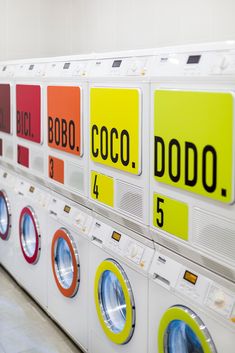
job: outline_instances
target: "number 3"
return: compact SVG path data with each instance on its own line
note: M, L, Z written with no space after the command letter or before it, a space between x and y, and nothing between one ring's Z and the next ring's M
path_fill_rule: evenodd
M157 224L159 227L163 227L164 223L164 213L162 208L161 207L161 203L164 203L164 199L159 197L157 197L157 212L160 216L160 217L156 219Z

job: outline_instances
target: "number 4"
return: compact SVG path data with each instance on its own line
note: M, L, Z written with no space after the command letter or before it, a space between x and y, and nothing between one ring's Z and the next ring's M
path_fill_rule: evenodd
M93 189L93 194L96 195L96 199L98 199L99 194L98 190L97 179L97 175L95 175Z
M162 208L161 207L161 203L164 203L164 199L159 197L157 197L157 213L158 213L160 217L156 219L157 224L159 227L163 227L164 223L164 213Z

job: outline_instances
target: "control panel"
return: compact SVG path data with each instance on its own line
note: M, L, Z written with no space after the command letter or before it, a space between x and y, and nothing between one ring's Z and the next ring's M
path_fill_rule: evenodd
M147 271L150 265L153 256L154 250L141 243L127 235L107 225L102 222L96 220L94 223L93 228L91 233L91 237L98 242L102 243L104 249L110 250L117 255L126 259L135 264L143 270Z
M1 170L0 174L1 178L1 181L6 185L14 190L15 187L17 183L17 177L14 175L8 172Z
M17 78L22 78L39 77L43 76L45 72L46 64L42 63L28 63L26 64L22 64L18 65L15 71L15 75L13 75Z
M5 64L7 65L1 65L0 68L0 77L13 77L15 73L17 65L9 65Z
M123 57L117 58L99 59L92 61L90 70L90 74L92 77L111 76L141 76L147 76L150 71L151 65L154 58L150 56L142 57L136 57L127 58Z
M86 77L89 71L89 66L90 62L87 60L83 60L81 61L70 61L56 62L48 63L45 70L45 77L57 78L70 77Z
M198 272L189 268L166 256L160 252L156 251L149 272L151 277L156 283L176 292L180 296L186 297L192 301L213 311L227 319L235 323L235 294L206 277L202 275Z
M166 76L170 77L175 76L204 76L218 74L235 74L235 51L207 51L209 52L188 53L184 53L174 54L174 53L159 55L156 58L154 63L152 72L153 76Z

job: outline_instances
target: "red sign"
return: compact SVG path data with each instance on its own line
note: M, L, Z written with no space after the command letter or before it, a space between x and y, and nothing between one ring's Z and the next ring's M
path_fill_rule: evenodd
M29 149L23 146L19 145L17 145L17 162L22 165L28 168L29 166Z
M8 84L0 84L0 131L3 132L10 134L11 130L11 114L10 103L11 105L10 98L10 85Z
M38 85L16 85L16 122L17 136L37 143L41 143L41 87Z

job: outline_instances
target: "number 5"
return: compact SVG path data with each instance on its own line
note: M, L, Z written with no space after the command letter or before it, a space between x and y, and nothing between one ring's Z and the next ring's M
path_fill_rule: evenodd
M162 208L161 207L161 203L164 203L164 199L159 197L157 197L157 213L158 213L160 217L156 219L157 224L159 227L163 227L164 223L164 213Z

